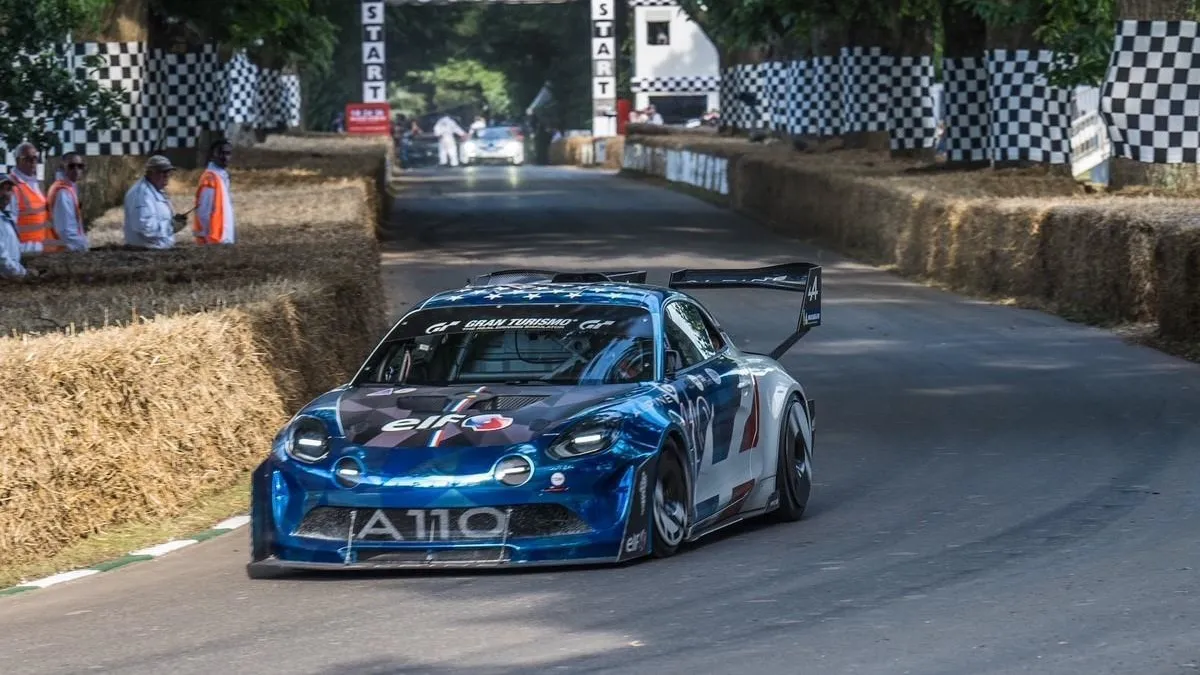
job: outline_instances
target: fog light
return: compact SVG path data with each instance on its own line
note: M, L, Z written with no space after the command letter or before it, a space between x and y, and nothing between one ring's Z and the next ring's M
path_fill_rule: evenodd
M498 481L506 485L515 487L523 485L531 479L533 471L533 465L528 459L522 456L512 456L501 459L495 467L493 474Z
M354 487L360 483L362 478L362 470L356 459L349 457L343 457L336 462L334 466L334 480L340 486L346 488L350 488Z

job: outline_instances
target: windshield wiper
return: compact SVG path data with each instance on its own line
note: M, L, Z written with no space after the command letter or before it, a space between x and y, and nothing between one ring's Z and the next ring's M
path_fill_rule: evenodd
M534 385L553 386L554 383L538 379L530 379L528 380L511 380L503 382L503 384L510 385Z

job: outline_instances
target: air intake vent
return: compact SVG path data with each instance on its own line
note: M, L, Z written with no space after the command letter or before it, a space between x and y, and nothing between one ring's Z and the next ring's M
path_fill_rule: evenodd
M443 410L449 402L448 398L444 396L400 396L396 402L396 407L403 410L407 410L423 412L438 412Z
M489 412L517 410L533 404L546 398L545 396L501 395L493 398L480 400L469 409L475 411L485 411Z

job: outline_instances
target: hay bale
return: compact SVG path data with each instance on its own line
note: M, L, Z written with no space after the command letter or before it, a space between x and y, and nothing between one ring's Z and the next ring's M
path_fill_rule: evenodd
M260 146L236 174L240 241L235 247L199 247L185 243L173 251L100 251L39 257L30 264L47 272L42 283L5 285L0 327L20 335L0 340L0 381L9 403L0 419L0 565L18 565L49 556L84 537L114 525L177 515L203 496L226 488L261 460L279 426L306 401L350 377L384 328L386 310L379 270L379 246L374 234L383 197L378 187L386 159L328 148L328 139L292 139L281 152L290 157L283 162ZM119 217L103 222L100 236L119 233ZM187 187L177 187L175 198L187 198Z

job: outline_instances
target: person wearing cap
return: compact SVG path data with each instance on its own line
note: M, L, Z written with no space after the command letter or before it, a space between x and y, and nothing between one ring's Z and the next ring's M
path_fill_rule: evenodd
M49 214L46 200L36 176L37 167L40 161L40 154L37 146L29 142L23 142L15 148L16 166L8 178L13 182L12 195L9 201L16 223L18 237L23 254L37 254L43 252L43 243L46 238L49 225Z
M210 160L208 166L201 176L195 198L195 209L193 225L194 242L199 245L216 244L234 244L236 237L235 231L236 225L230 189L230 178L227 169L232 152L232 143L223 140L212 143L209 150Z
M165 190L174 168L169 159L159 154L149 158L145 167L145 176L134 185L126 194L124 202L124 234L126 246L150 249L169 249L175 245L175 234L186 226L186 215L175 215L173 205Z
M17 232L17 227L11 211L7 206L13 195L15 183L9 175L0 173L0 203L5 204L6 208L0 208L0 277L21 279L31 275L21 263L21 250Z
M70 152L62 156L55 181L47 192L47 201L50 212L50 224L44 244L44 252L49 253L64 251L86 251L89 247L76 185L86 168L82 157L79 153Z

